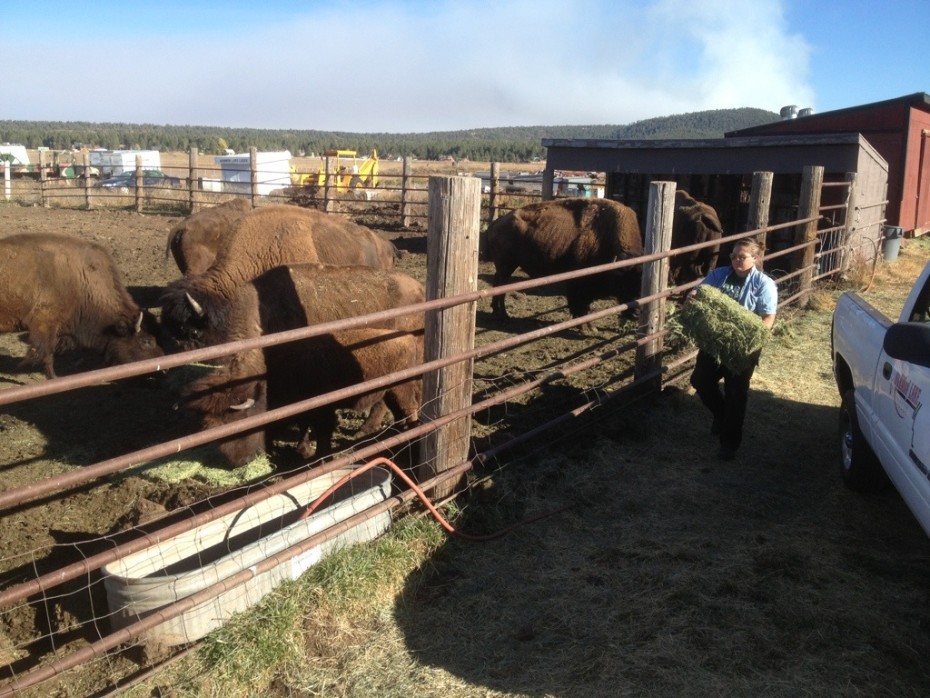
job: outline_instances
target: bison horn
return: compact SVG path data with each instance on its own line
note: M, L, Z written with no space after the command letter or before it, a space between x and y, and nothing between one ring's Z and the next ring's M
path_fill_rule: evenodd
M253 406L254 406L255 402L254 398L249 398L244 401L236 405L232 405L229 409L238 411L247 410Z
M139 334L140 330L141 331L144 313L141 310L134 326L134 334Z
M195 314L201 317L204 315L204 311L201 305L191 296L189 292L186 292L185 295L187 300Z

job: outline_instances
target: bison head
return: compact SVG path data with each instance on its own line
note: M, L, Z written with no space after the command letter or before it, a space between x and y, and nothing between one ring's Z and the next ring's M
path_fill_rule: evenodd
M107 364L112 365L129 363L163 356L164 353L158 342L160 331L158 323L154 316L147 311L140 310L138 315L134 318L122 318L112 325L104 330L105 336L104 358Z
M267 411L267 384L264 375L256 375L246 368L249 357L237 356L229 363L194 381L184 389L180 406L184 409L199 415L202 430L230 424ZM218 448L230 465L236 467L243 465L265 450L265 429L258 427L235 435L218 443ZM251 352L257 359L262 353L258 352Z
M161 298L161 318L164 341L169 351L184 351L223 342L221 331L226 325L229 303L217 295L200 289L188 279L184 278L174 282L167 287Z

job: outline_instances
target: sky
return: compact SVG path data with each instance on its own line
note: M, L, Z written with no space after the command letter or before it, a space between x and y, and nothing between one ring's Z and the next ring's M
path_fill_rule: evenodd
M930 0L359 0L225 0L0 0L0 40L4 57L0 77L0 120L84 121L382 133L416 133L512 126L628 124L642 119L713 109L752 107L778 112L788 104L821 112L930 91L930 65L924 48L930 20Z

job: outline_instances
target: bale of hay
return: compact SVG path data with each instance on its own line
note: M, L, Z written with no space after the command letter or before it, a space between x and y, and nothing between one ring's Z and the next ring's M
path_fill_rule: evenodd
M674 316L673 329L697 346L731 371L740 373L752 368L756 355L763 347L769 336L769 332L759 316L747 309L715 287L701 284L696 290L696 296L689 300Z

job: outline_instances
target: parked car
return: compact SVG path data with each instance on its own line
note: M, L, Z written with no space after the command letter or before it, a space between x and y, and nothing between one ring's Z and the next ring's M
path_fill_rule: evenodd
M180 179L176 177L167 175L163 172L159 170L143 170L143 187L164 186L178 188L181 184ZM105 188L125 188L130 189L136 186L136 171L126 171L112 177L100 181L94 186Z

